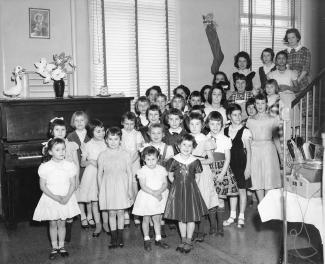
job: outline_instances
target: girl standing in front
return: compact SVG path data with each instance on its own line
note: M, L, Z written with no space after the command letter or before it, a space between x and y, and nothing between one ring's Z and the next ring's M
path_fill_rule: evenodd
M100 210L108 210L111 235L111 241L109 248L123 247L124 245L123 239L124 219L124 210L130 208L133 203L133 195L132 188L133 180L131 159L128 153L120 147L122 132L118 127L112 127L106 130L106 141L108 145L107 149L98 156L98 172L99 202Z
M216 208L219 204L218 200L218 196L214 187L213 179L213 175L209 165L214 161L212 152L215 148L214 142L208 137L201 132L203 125L203 118L201 114L195 113L191 113L189 116L189 127L191 134L195 139L197 146L193 150L192 154L196 157L198 157L201 162L203 170L197 180L198 186L201 192L202 196L209 211L210 228L210 232L213 232L213 229L216 225ZM197 237L196 240L198 242L202 242L204 238L204 226L198 223Z
M260 94L255 97L257 113L255 116L248 118L247 125L252 134L251 151L252 158L251 159L251 169L252 189L256 191L259 202L263 199L267 190L278 188L281 188L282 185L280 173L280 166L277 151L280 155L281 149L278 134L278 119L272 117L266 112L267 108L267 99L265 95Z
M180 153L173 157L168 163L168 177L172 184L167 201L164 215L166 219L177 220L179 223L179 228L181 236L181 243L177 246L176 250L182 252L189 253L193 247L192 238L195 226L195 222L200 221L202 216L203 216L209 213L196 182L196 179L203 170L201 162L191 154L194 147L196 147L196 141L192 135L184 134L179 143Z
M147 251L151 251L151 245L149 233L149 224L151 217L153 222L156 236L155 241L155 245L166 249L170 247L160 239L162 238L161 231L161 225L162 215L165 209L168 194L167 183L167 172L165 168L158 164L158 161L160 153L154 146L148 146L143 150L142 155L145 165L137 172L137 176L140 182L141 189L136 198L133 209L133 214L140 216L143 216L142 228L144 237L144 249Z
M246 189L251 187L250 175L251 161L250 142L251 136L250 132L242 123L242 110L241 106L237 104L233 104L227 110L231 125L224 130L225 135L231 138L232 142L231 153L230 167L235 177L236 182L239 190L239 214L237 222L237 227L240 228L244 227L245 221L244 215L246 207L247 202L247 198ZM224 226L228 226L233 224L235 222L236 216L237 198L230 202L230 217L224 222Z
M216 212L217 220L217 231L215 225L211 229L211 234L214 234L222 236L224 235L223 224L224 203L224 199L230 198L230 203L232 204L237 201L238 190L236 181L232 172L230 169L230 164L231 156L230 152L232 145L231 139L224 135L223 128L223 119L220 113L216 111L212 111L207 118L206 123L210 131L207 135L210 138L215 142L216 147L213 153L214 159L214 163L210 165L211 169L214 174L214 182L218 196L219 200L219 205Z
M74 142L78 145L79 149L77 151L79 164L81 165L81 155L82 151L81 150L84 146L90 139L87 133L88 116L85 112L81 111L77 111L72 114L70 125L75 129L72 133L68 134L67 139L70 142ZM82 228L86 228L90 226L95 226L95 222L92 218L91 204L89 203L83 204L85 203L79 203L79 206L81 213L80 219ZM81 181L84 170L84 167L80 166L79 171L79 176L78 183ZM77 199L78 197L78 189L77 191ZM87 217L86 214L86 210L87 208ZM86 209L85 207L86 204Z
M80 147L74 142L70 142L66 139L65 139L66 135L67 128L63 118L61 116L60 118L56 117L50 121L49 132L49 136L52 138L60 138L65 140L65 145L66 145L65 159L69 161L74 163L76 165L77 171L75 179L75 190L78 188L79 184L79 171L80 169L78 156L77 151ZM66 231L65 242L70 242L71 240L71 235L73 219L67 219L66 222ZM48 142L46 142L42 152L44 154L46 153L47 147Z
M107 146L104 139L105 133L105 129L103 124L100 120L94 119L89 122L89 134L92 139L86 143L82 153L82 165L86 167L79 187L79 202L86 203L90 203L92 210L92 214L96 224L96 228L93 233L93 237L99 237L102 227L101 223L99 210L98 205L98 193L97 170L97 160L100 153L106 150ZM107 231L107 227L104 227L104 230ZM107 221L103 221L107 226Z
M67 218L72 218L80 213L75 195L74 196L75 184L75 179L77 171L76 167L72 162L65 160L65 141L59 137L49 140L46 152L47 162L41 164L38 170L38 173L40 177L40 188L43 193L34 212L33 220L38 221L49 221L49 230L52 248L49 258L54 259L60 254L61 256L66 257L70 254L64 249L65 231L66 233L65 224Z

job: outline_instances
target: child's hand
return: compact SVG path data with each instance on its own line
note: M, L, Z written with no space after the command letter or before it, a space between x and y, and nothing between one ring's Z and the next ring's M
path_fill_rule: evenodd
M58 195L55 195L55 197L53 197L55 201L59 202L60 204L62 201L62 196Z
M224 178L224 174L222 173L220 173L216 175L216 178L218 182L222 182Z
M245 181L246 180L250 178L250 168L247 168L247 166L244 172L245 177Z
M67 204L70 198L69 196L62 196L61 200L61 204L65 205L66 204Z
M162 194L158 194L154 196L158 199L159 203L162 199Z

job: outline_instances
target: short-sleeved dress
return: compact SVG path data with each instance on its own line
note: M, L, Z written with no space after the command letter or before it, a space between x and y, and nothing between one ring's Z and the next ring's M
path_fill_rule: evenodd
M121 144L122 148L128 152L130 156L131 159L133 159L133 155L139 151L138 146L138 145L142 145L144 144L144 140L140 132L134 129L130 132L129 132L124 129L122 129L122 137ZM134 181L136 181L136 180L135 176L137 171L141 168L140 163L140 156L138 156L138 160L137 158L133 163L132 161L132 172L134 177Z
M98 201L98 190L97 171L97 167L90 163L85 169L78 189L78 193L77 197L79 202L85 202ZM100 153L106 150L107 146L104 140L98 141L92 139L85 144L85 151L84 156L85 154L88 160L97 160Z
M38 173L41 178L46 180L46 186L53 194L63 196L67 195L70 185L70 178L75 177L77 171L76 167L73 163L65 160L58 162L51 160L41 164L38 170ZM80 213L79 207L76 199L75 194L73 194L67 204L61 204L43 193L38 203L33 216L33 220L37 221L58 220L60 219L63 220L70 218L72 218Z
M197 185L195 178L195 174L201 173L203 169L200 161L197 159L191 156L187 159L182 158L181 154L178 154L170 160L169 159L168 166L168 171L174 173L174 180L171 187L167 201L165 210L164 214L164 218L169 219L176 220L180 222L193 222L200 221L202 216L208 214L208 210L206 206L200 191Z
M208 209L218 206L219 202L218 197L216 190L214 186L213 175L209 165L205 165L201 164L203 169L198 178L197 183L200 190L203 198ZM215 147L214 142L210 138L205 135L201 133L202 134L195 135L195 139L197 143L197 147L193 150L192 155L197 156L204 157L207 155L207 151L213 151Z
M149 194L142 190L139 191L134 204L132 213L135 215L144 216L149 216L156 215L164 213L168 195L168 190L166 189L162 194L162 200L160 201L155 197ZM139 179L144 181L146 186L153 190L159 190L165 182L167 184L167 172L165 168L159 165L152 169L145 166L140 169L137 173L137 176Z
M124 150L120 148L116 149L108 148L98 156L98 163L103 164L103 174L102 179L101 186L99 186L99 202L100 210L112 210L125 209L130 207L134 203L129 198L129 182L132 181L132 175L129 176L127 173L127 168L131 169L131 161L128 153Z
M259 190L263 189L266 190L278 188L282 186L279 161L275 145L273 139L273 133L278 130L278 119L272 117L267 115L264 119L257 120L253 118L249 118L246 125L252 133L251 152L251 170L252 190Z
M210 164L211 171L213 172L214 178L214 185L219 198L225 199L227 196L231 196L238 195L238 189L236 180L233 173L229 165L227 172L224 176L222 181L217 180L216 175L220 173L223 169L225 162L225 151L231 149L232 145L231 139L223 134L221 131L217 136L213 137L210 132L207 136L215 141L216 148L215 148L213 153L214 157L214 163Z

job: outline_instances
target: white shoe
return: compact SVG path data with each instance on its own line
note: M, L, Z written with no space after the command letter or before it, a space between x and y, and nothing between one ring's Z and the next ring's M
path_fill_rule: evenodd
M242 218L238 218L237 227L239 228L243 228L245 224L245 220Z
M228 219L223 222L223 226L228 226L232 225L235 221L235 218L231 217L228 218Z

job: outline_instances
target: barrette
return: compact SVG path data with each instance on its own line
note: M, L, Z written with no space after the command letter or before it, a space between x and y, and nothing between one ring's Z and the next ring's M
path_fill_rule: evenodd
M51 122L49 123L53 123L56 119L64 120L64 118L62 117L55 117L49 121Z

